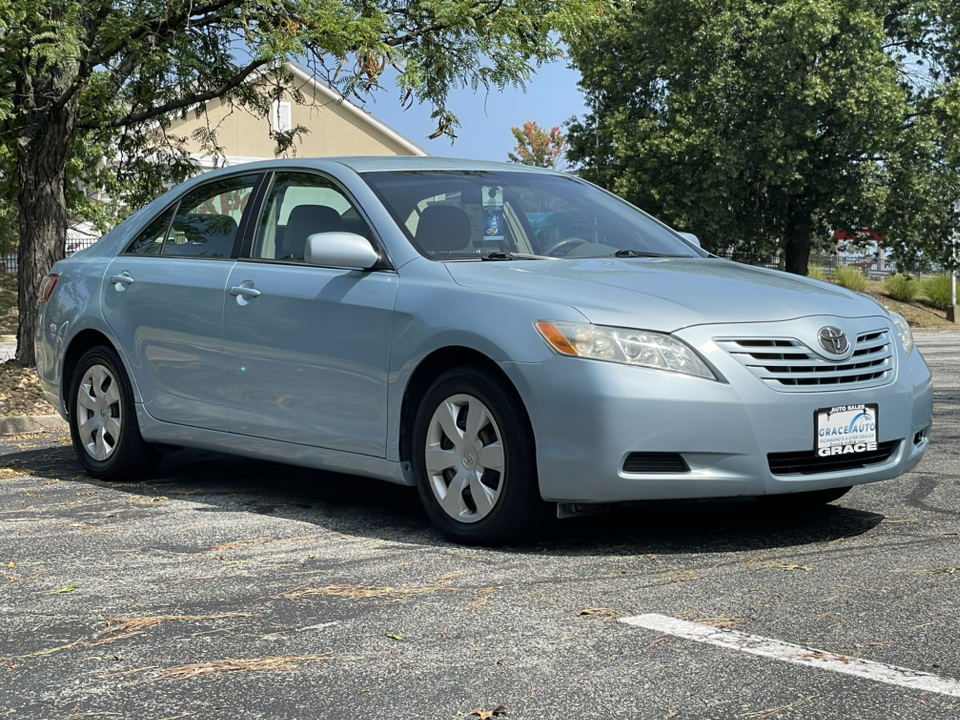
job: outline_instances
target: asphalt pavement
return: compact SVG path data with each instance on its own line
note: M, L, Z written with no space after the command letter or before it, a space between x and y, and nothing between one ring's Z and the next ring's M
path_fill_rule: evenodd
M412 490L384 483L197 451L170 453L148 482L112 486L83 476L65 436L51 433L0 440L0 649L0 718L246 719L389 718L408 720L646 718L873 720L883 718L956 719L960 709L960 332L916 334L936 378L935 425L931 448L917 470L897 480L857 488L834 504L802 515L772 510L750 499L646 504L556 525L546 538L531 545L493 550L458 547L445 541L432 529ZM705 629L720 645L683 635L677 620Z

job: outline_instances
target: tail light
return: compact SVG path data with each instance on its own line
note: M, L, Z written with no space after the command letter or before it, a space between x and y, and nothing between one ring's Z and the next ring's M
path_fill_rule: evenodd
M59 275L51 273L48 274L42 279L39 290L39 302L44 303L48 301L52 294L59 280Z

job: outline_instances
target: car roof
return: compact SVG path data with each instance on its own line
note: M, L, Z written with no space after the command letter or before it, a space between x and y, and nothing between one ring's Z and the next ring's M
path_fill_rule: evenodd
M243 170L286 169L301 168L330 169L330 164L337 164L348 168L359 174L371 172L436 171L534 172L556 175L555 171L523 165L509 163L430 156L335 156L325 157L290 158L259 161L229 166L205 175L208 179L218 174L242 172Z
M412 170L429 171L475 170L480 171L553 172L530 166L499 162L428 156L353 156L351 157L329 158L350 168L359 173L382 171L408 171Z

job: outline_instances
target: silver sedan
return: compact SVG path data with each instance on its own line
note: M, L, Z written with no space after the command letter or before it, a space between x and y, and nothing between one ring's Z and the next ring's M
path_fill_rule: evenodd
M868 297L820 282L725 261L620 199L572 176L513 165L400 157L288 160L243 165L196 177L140 210L93 246L57 263L42 285L42 303L36 339L39 375L47 396L69 422L78 459L89 474L107 480L127 480L150 472L167 446L198 447L415 485L429 516L443 533L460 543L511 543L536 533L550 515L575 516L627 500L754 496L783 503L823 503L837 498L854 485L894 478L918 464L929 442L932 419L932 378L904 320Z

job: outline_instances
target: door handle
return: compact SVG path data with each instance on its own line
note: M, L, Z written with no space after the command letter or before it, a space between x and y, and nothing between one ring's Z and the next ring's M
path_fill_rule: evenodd
M248 299L257 297L262 293L254 287L244 284L237 286L229 287L229 293L233 296L242 297L240 298Z
M122 271L119 275L110 276L109 280L112 284L117 285L128 285L134 282L134 278L126 271Z

